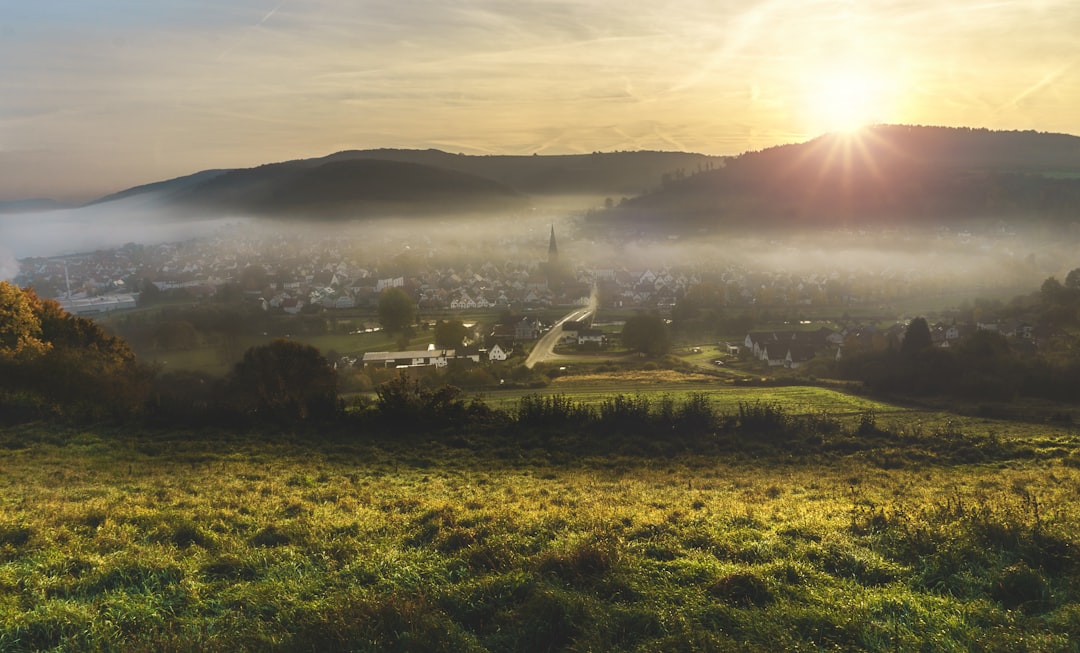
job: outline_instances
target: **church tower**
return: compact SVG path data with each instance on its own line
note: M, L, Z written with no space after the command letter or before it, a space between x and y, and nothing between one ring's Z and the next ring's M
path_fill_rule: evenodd
M548 261L549 265L553 265L557 263L558 259L558 249L557 247L553 224L552 223L551 228L548 255Z

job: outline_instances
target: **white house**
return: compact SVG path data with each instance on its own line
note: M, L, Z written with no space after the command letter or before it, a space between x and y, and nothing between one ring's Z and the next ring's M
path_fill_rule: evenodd
M368 352L363 355L362 363L365 367L369 365L380 367L421 367L425 366L446 367L450 358L455 358L455 350L440 349L442 350L423 350L388 352Z
M504 350L497 342L488 351L488 357L489 361L505 361L513 351L509 349Z
M379 279L376 284L376 292L380 292L386 288L397 287L404 287L404 277L396 277L394 278Z
M602 346L606 343L606 333L600 329L588 328L586 329L582 329L577 332L577 342L578 346L593 343Z

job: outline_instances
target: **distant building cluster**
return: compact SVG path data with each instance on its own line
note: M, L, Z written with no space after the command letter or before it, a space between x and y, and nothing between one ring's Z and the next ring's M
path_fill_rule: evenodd
M149 246L129 244L119 248L66 257L23 259L16 282L36 289L41 296L72 300L71 307L88 311L127 307L141 293L179 293L193 299L211 299L228 290L231 299L256 302L264 309L288 314L374 308L383 289L399 287L414 297L420 310L457 311L519 309L586 305L595 288L603 307L655 310L668 315L697 288L708 287L715 305L744 307L882 305L904 297L946 295L959 289L950 276L924 269L827 269L798 272L750 269L721 259L642 264L629 257L574 261L556 241L555 227L550 228L546 250L535 234L502 237L475 252L459 243L460 254L453 255L439 238L425 238L406 246L398 239L372 240L276 233L256 234L239 225L213 238ZM74 300L116 296L116 301L78 304Z

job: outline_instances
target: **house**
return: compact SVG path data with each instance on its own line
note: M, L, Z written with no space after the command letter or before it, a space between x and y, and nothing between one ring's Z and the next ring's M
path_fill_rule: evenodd
M432 349L428 350L398 351L394 352L368 352L363 355L362 362L364 367L370 366L389 368L414 367L434 366L439 368L447 366L448 360L455 357L455 349Z
M785 358L784 367L791 369L798 369L815 357L817 352L818 348L812 345L802 344L791 344L788 348Z
M568 320L563 322L561 327L562 331L561 342L565 344L573 343L577 341L579 331L588 328L588 324L584 321Z
M577 343L579 346L593 344L602 347L606 342L606 336L605 332L599 329L590 328L582 329L577 332Z
M514 337L515 341L530 341L538 339L540 335L540 325L537 319L528 317L524 317L514 324Z
M784 365L794 369L815 356L817 352L830 346L839 338L837 334L826 327L815 331L795 331L751 332L744 339L743 346L750 350L757 359L767 362L770 366ZM734 345L729 345L729 353L739 348ZM793 353L790 362L788 358L789 351Z
M513 351L510 349L505 349L496 342L488 351L488 359L493 362L498 361L505 361Z
M450 302L450 308L454 310L476 309L476 302L467 295L463 294L461 296L456 298Z
M300 313L304 306L304 302L297 298L286 298L281 305L282 309L287 313L293 315Z
M388 288L395 287L403 287L405 282L404 277L396 277L392 278L380 279L376 282L375 291L379 293Z
M511 325L495 324L487 339L487 343L498 343L504 345L508 345L514 342L515 338L515 327ZM503 348L509 350L506 346Z
M764 346L761 351L760 359L768 364L769 367L775 367L784 366L787 361L788 346L784 346L779 343L772 343L774 344Z
M481 350L478 346L470 345L457 349L453 357L454 360L461 361L470 361L474 363L479 363L481 358Z

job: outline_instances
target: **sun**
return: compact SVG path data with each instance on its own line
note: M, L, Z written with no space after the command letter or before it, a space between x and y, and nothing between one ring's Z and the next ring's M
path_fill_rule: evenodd
M815 132L854 131L866 125L888 121L889 95L884 77L865 71L852 69L828 70L808 86L806 106L808 121Z

